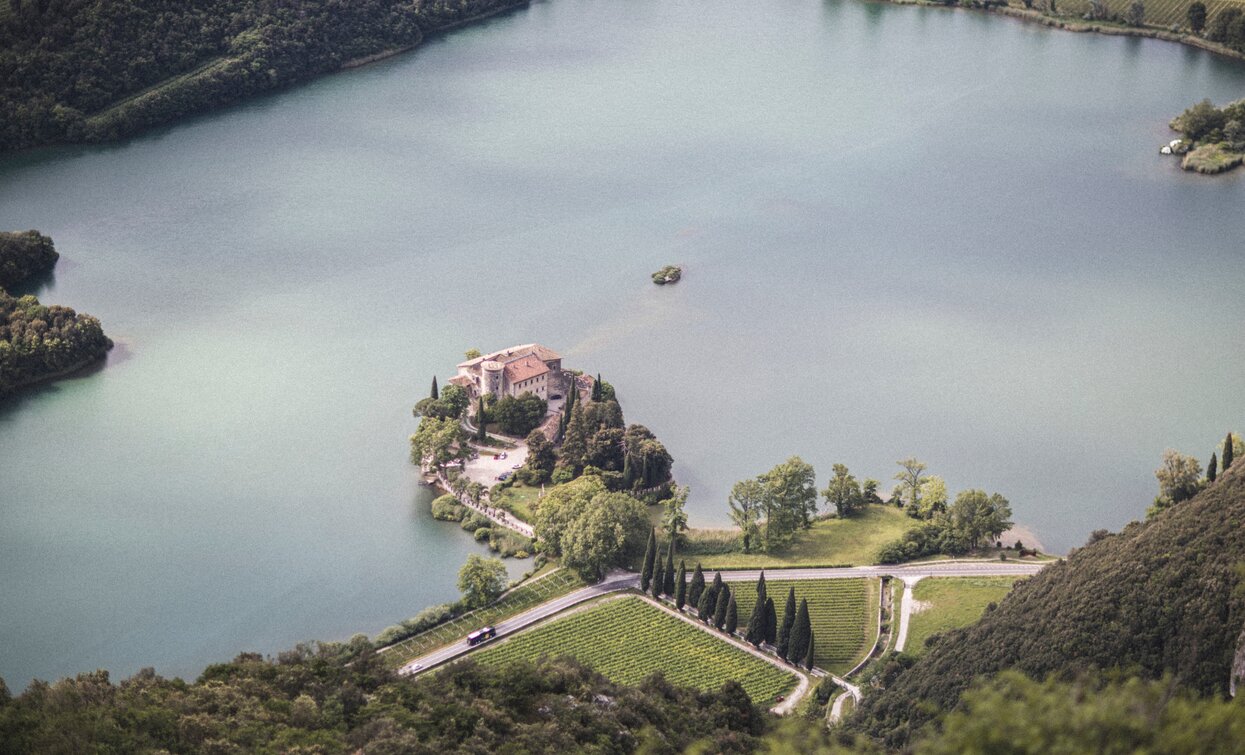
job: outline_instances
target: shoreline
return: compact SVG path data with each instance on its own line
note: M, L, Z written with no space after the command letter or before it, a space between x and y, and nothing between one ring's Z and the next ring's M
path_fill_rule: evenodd
M517 2L460 20L434 30L426 31L420 30L419 39L409 44L380 51L343 62L338 70L348 70L358 68L402 54L418 48L428 39L507 12L530 6L530 0L519 0Z
M43 375L28 381L14 385L11 393L0 398L0 407L5 402L17 396L27 390L44 384L54 382L63 378L71 377L106 360L108 353L113 347L113 343L110 339L109 346L101 353L88 358L68 368L54 373Z

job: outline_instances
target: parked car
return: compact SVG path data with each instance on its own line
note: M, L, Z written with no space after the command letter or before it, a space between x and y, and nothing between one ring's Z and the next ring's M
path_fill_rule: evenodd
M510 476L510 472L505 472L495 477L499 481L503 481L507 480Z
M512 470L517 470L521 468L523 466L520 464L514 464L516 465L512 465Z
M488 626L472 632L466 636L467 642L469 646L475 646L495 637L497 632L493 626Z
M508 458L506 451L499 454L499 459L504 460Z
M558 400L563 398L564 397L560 394L552 394L549 396L550 400Z

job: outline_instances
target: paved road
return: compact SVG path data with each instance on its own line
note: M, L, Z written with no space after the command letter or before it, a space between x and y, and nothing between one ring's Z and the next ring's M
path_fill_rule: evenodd
M938 576L1021 576L1035 574L1049 563L983 562L936 562L908 565L823 568L768 569L767 577L772 580L803 580L837 578L862 578L886 576L908 579ZM534 607L496 625L497 638L513 634L570 607L605 594L639 587L639 574L619 570L610 573L601 583L583 588ZM472 649L462 640L413 660L400 669L401 674L418 674L466 654ZM762 570L722 571L723 580L728 582L755 581Z

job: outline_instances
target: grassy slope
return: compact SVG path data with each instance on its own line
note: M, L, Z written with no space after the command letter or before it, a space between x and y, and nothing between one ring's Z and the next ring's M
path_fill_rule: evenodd
M912 615L905 652L916 655L923 654L925 640L932 635L969 625L981 617L990 602L998 603L1007 595L1015 581L1016 577L967 577L963 578L928 578L919 582L914 591L914 598L928 605L919 612Z
M522 633L478 654L477 661L487 664L503 664L517 659L534 660L542 656L572 655L617 683L633 685L660 670L671 683L708 690L717 689L729 679L738 681L757 705L770 704L776 696L790 691L797 683L794 676L705 632L635 597L612 599Z
M1089 667L1126 667L1153 679L1170 672L1188 688L1202 694L1226 694L1229 666L1245 615L1245 597L1238 568L1245 560L1245 464L1236 464L1213 488L1144 524L1132 524L1122 532L1083 548L1034 577L1020 581L999 607L972 626L949 632L886 690L869 697L849 725L899 747L939 712L952 709L973 679L1013 667L1035 678L1054 673L1073 674Z
M841 579L784 581L777 579L771 581L767 574L767 594L774 599L779 623L783 620L786 597L790 588L795 587L797 606L800 599L807 598L815 640L817 666L840 675L851 669L871 648L877 633L878 580L864 579ZM746 627L756 598L755 583L733 583L741 627Z
M509 511L522 521L530 523L534 521L535 504L540 495L540 489L523 486L517 483L515 485L504 490L500 496L494 501L495 505Z
M738 568L776 568L802 566L858 565L875 563L877 553L881 546L899 537L917 523L895 507L884 505L870 505L859 515L846 519L833 519L816 522L811 529L798 535L790 547L772 554L758 554L730 553L718 555L687 556L690 568L694 559L700 561L703 569Z

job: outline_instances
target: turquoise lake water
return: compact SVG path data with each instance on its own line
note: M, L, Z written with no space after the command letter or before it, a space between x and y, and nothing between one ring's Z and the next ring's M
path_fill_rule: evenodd
M916 454L954 490L979 486L1008 495L1018 518L1058 552L1144 514L1164 447L1207 457L1228 428L1242 429L1244 297L1245 175L1192 177L1158 154L1170 117L1203 96L1222 102L1245 95L1245 66L1163 42L1062 33L987 15L833 0L778 3L552 0L433 41L417 51L111 145L49 149L0 159L0 228L38 228L54 237L63 259L40 297L98 315L118 346L103 369L0 405L0 673L11 685L103 667L122 677L144 666L187 676L245 649L272 653L302 640L369 633L453 596L456 567L479 546L454 526L433 521L407 454L411 405L470 348L539 340L616 385L629 421L646 423L672 450L694 525L723 525L728 487L798 452L826 478L834 461L889 484L897 459ZM671 261L686 266L682 283L658 289L647 276Z

